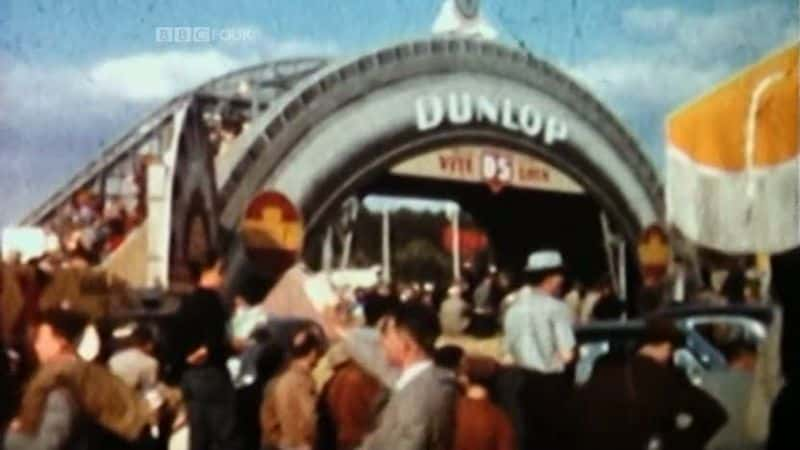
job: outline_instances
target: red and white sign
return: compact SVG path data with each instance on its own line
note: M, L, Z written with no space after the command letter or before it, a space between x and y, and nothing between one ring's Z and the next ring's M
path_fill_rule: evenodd
M498 192L506 187L549 191L565 193L580 194L585 192L583 188L571 178L553 166L533 157L498 147L469 145L442 148L405 161L392 168L391 174L472 183L486 183L493 192Z
M481 174L483 181L487 183L491 190L496 193L504 187L513 183L514 168L513 159L501 153L490 151L486 151L481 156Z

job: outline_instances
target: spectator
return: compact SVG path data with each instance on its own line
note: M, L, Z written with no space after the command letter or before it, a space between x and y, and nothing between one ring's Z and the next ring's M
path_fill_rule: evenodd
M637 450L649 448L692 450L703 448L728 419L725 410L709 394L691 384L684 374L672 365L673 350L682 344L683 336L669 320L648 321L645 337L637 353L631 357L608 356L597 361L591 378L577 393L570 406L573 425L572 433L575 450L613 448L621 450Z
M495 334L498 330L497 309L501 301L502 293L499 284L497 271L494 266L490 266L488 274L475 290L473 302L474 307L472 313L468 332L478 337L487 337Z
M119 336L123 340L125 345L111 356L108 363L111 372L118 376L130 386L138 391L143 395L149 390L156 387L158 382L159 366L158 360L153 357L155 346L153 334L150 329L143 325L134 324L130 324L115 332L115 337Z
M448 296L441 305L439 315L439 321L443 334L447 336L457 336L463 334L469 325L470 321L469 316L469 305L465 302L461 296L461 289L455 285L448 290Z
M565 292L564 299L565 304L569 307L571 314L575 319L575 323L581 323L581 310L583 305L583 301L586 293L586 290L580 282L576 281L570 286L564 289Z
M106 225L106 237L104 245L104 254L107 255L113 253L122 243L125 240L127 231L126 228L125 217L121 216L112 217L108 218Z
M434 344L440 333L439 323L435 313L429 308L419 303L406 303L398 306L380 321L380 336L370 330L353 330L347 332L334 324L330 327L340 335L349 355L385 386L393 388L382 410L377 427L366 437L359 448L366 450L403 449L426 450L440 450L449 449L452 441L452 428L456 387L455 379L449 371L433 367Z
M568 307L559 298L564 280L562 256L558 251L547 250L532 253L525 268L527 278L525 286L517 292L517 298L509 308L504 317L505 341L508 352L515 362L522 367L544 373L562 372L566 364L571 361L574 355L575 338L572 329L572 318Z
M513 450L515 446L512 426L506 414L490 401L487 385L490 379L481 369L481 364L472 364L470 359L464 356L463 350L456 346L447 346L439 349L436 354L437 365L454 371L458 375L461 391L456 403L455 430L451 450Z
M368 373L350 358L342 346L332 348L327 356L333 368L333 373L323 389L320 403L321 407L328 419L329 435L318 436L319 449L351 450L356 448L368 433L373 423L377 401L382 391L382 387L379 381Z
M613 290L610 277L607 274L603 276L587 290L580 307L580 323L587 323L596 318L594 314L597 304L603 299L613 295Z
M21 449L126 448L133 445L141 438L149 417L148 407L137 395L120 380L101 366L81 361L76 353L76 346L87 323L86 318L74 312L62 310L50 310L43 314L36 328L34 348L41 366L26 388L19 413L5 439L5 448L9 450Z
M484 314L489 315L496 312L496 306L499 302L499 296L501 295L499 291L497 269L493 266L491 266L488 273L475 290L474 295L474 311L479 314Z
M592 320L617 320L622 318L625 312L624 304L613 292L605 295L598 300L592 312Z
M315 441L317 418L316 414L317 394L312 372L324 352L324 343L311 329L305 329L296 333L292 339L287 366L281 374L267 385L261 409L262 439L262 447L268 449L311 449Z
M225 268L225 260L209 259L209 263L196 265L193 270L197 285L193 293L183 298L173 320L172 329L174 334L172 338L173 347L170 368L171 377L180 381L188 411L190 450L201 450L222 448L236 450L240 448L241 442L237 427L235 393L226 364L227 359L231 352L226 326L228 319L228 314L218 291L221 287Z
M726 300L728 304L735 305L745 304L745 290L747 281L745 272L741 268L736 268L729 271L721 289L721 293Z
M269 287L267 281L255 276L248 276L242 283L238 290L239 292L234 301L234 312L229 325L231 331L234 350L238 353L244 351L253 332L257 327L267 322L267 313L262 304L266 297Z
M384 316L387 312L396 307L399 303L399 299L392 295L390 290L387 288L385 289L379 289L374 292L368 293L363 297L363 307L366 324L368 326L375 326L380 318Z
M3 342L2 336L0 336L0 430L5 430L7 425L11 418L14 412L15 396L15 388L16 382L15 377L12 371L11 363L9 355L9 350Z

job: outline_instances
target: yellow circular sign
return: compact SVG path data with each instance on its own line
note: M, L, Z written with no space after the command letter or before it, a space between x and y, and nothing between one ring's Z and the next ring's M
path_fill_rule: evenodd
M246 209L241 225L241 233L250 261L260 268L262 272L278 275L286 270L296 262L302 249L304 238L304 224L300 213L293 203L282 193L274 191L266 191L255 196Z
M638 243L638 249L639 262L644 274L657 274L662 275L666 273L672 254L667 233L658 225L651 225L643 231Z

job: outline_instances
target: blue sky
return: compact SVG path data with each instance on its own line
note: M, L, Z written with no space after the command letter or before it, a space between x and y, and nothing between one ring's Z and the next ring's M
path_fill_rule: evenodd
M160 103L214 76L264 60L295 56L353 54L400 40L428 35L442 0L146 0L90 0L70 2L55 0L0 0L0 153L0 191L9 193L0 212L0 224L7 224L31 209L96 155L103 144L116 137ZM511 45L521 41L536 55L549 60L580 81L611 108L639 140L658 168L663 162L662 125L666 114L747 64L798 37L797 0L483 0L483 13L501 32L501 40ZM215 30L250 30L251 40L186 44L156 42L156 27L208 27Z

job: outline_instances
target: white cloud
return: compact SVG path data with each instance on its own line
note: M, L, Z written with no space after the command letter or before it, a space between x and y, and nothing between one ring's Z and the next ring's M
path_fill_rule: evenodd
M728 68L720 63L701 67L675 61L666 62L653 58L607 58L594 60L570 69L571 74L588 86L590 90L607 100L623 100L650 107L657 106L673 105L698 94L726 75Z
M40 109L69 105L82 108L90 107L95 100L100 102L100 109L105 108L108 103L128 102L147 103L162 101L195 87L212 78L243 67L264 61L314 55L327 56L338 52L338 46L332 42L320 42L291 38L281 40L264 37L243 49L230 44L198 49L192 48L181 49L179 44L172 44L167 50L142 52L112 57L82 65L49 65L33 66L9 57L0 58L8 69L0 80L6 92L36 93L34 106ZM23 102L9 96L12 108Z
M197 86L210 79L240 68L263 61L305 56L327 56L337 52L338 46L332 42L321 42L292 38L281 40L272 39L267 37L255 42L256 48L243 52L237 52L233 44L201 50L172 50L157 52L145 52L101 61L88 69L88 77L97 93L102 96L132 101L142 101L163 100Z
M322 42L299 38L279 39L267 39L264 45L262 52L266 59L277 59L308 56L329 56L337 54L342 50L339 45L332 41Z
M789 42L789 37L797 38L798 26L797 11L786 5L758 3L741 8L721 9L709 14L693 13L674 8L655 8L635 7L622 12L623 32L633 45L622 46L600 57L575 64L566 69L575 77L622 116L623 122L631 124L642 134L656 161L660 161L663 145L659 139L664 120L670 111L710 89L724 79L773 50Z
M88 68L88 78L95 95L131 101L149 101L166 99L216 76L226 73L243 66L252 61L237 59L216 49L197 51L186 51L148 52L103 61Z
M290 38L275 39L259 34L256 41L245 45L222 44L204 48L184 47L176 43L162 51L151 51L122 55L82 64L65 63L58 65L24 61L0 50L0 101L0 158L7 163L0 166L0 191L14 190L17 196L0 213L0 225L6 224L25 213L31 206L50 194L54 184L64 181L98 153L101 142L107 142L134 125L143 115L174 96L193 88L213 77L259 62L284 58L318 55L330 55L339 51L335 43Z
M787 37L798 35L797 12L787 6L770 3L758 3L741 8L715 11L711 14L691 13L674 8L656 8L634 7L622 12L623 29L631 34L631 40L638 39L647 43L633 47L628 47L596 59L585 61L568 68L572 75L582 81L603 99L625 103L629 108L637 106L655 108L673 107L700 94L743 67L788 41Z
M673 8L656 8L634 7L622 12L623 29L643 37L666 37L668 46L676 53L685 57L705 61L726 54L748 48L769 46L786 41L789 36L797 37L798 25L798 10L789 3L754 3L744 7L727 9L719 8L712 13L704 14L687 12Z

